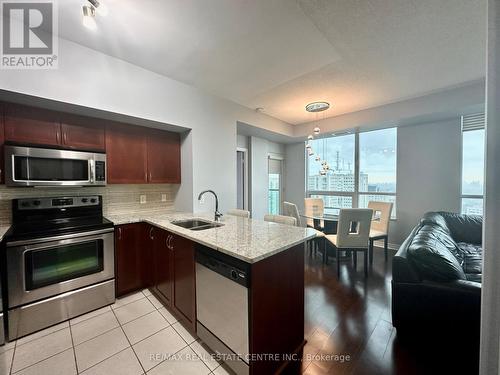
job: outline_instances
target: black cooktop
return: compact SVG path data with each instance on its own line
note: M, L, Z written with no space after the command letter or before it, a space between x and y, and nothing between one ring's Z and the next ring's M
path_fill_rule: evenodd
M30 239L45 238L75 233L86 232L113 227L113 223L102 216L102 196L59 197L13 199L12 206L13 225L6 235L8 242Z

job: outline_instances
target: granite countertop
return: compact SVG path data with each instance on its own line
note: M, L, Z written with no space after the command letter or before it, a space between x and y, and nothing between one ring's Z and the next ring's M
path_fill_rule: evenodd
M107 215L106 217L116 225L141 222L146 222L164 229L181 236L249 263L254 263L315 237L315 231L312 229L267 222L260 220L249 219L227 215L224 215L221 219L223 226L199 231L193 231L170 223L174 220L201 218L213 221L213 215L205 213L195 214L191 213L171 212L161 214L157 212L120 215Z

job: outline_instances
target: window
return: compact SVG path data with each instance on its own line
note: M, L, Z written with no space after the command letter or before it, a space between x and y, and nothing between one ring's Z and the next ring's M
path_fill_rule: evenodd
M358 188L359 192L358 201L358 207L365 208L370 201L379 201L396 203L396 175L397 129L394 128L380 130L362 133L359 134L359 169ZM395 219L396 207L393 207L392 215Z
M312 149L316 154L312 156L308 156L308 175L307 184L308 196L313 197L323 198L325 205L325 213L330 214L338 214L340 208L349 208L353 207L355 192L355 134L313 140L311 143ZM320 170L322 169L321 162L326 161L332 170L325 175L321 175Z
M484 114L462 116L462 172L461 195L461 212L465 214L470 214L483 215L484 176L484 159L485 145Z
M269 158L268 165L268 212L271 214L281 214L281 187L282 171L281 160L273 159Z
M396 162L397 128L392 128L356 134L352 134L315 140L311 141L312 150L316 154L307 157L307 196L323 198L325 205L325 214L338 214L340 208L367 207L369 201L386 201L396 203ZM322 160L326 160L331 169L325 176L320 173ZM397 210L393 208L393 218Z

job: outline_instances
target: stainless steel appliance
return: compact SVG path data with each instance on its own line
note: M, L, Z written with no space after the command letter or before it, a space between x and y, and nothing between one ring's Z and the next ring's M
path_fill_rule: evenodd
M30 147L12 146L9 145L5 147L5 182L7 186L98 186L106 184L106 155L102 153L97 153L39 148Z
M200 245L197 249L196 256L196 290L197 312L197 334L229 367L239 375L249 374L249 364L248 360L249 348L249 335L248 312L250 276L249 265L243 262Z
M61 197L18 199L12 200L13 226L6 236L6 260L8 340L14 339L114 302L115 298L114 265L114 245L113 224L102 216L102 196L80 196L78 197Z

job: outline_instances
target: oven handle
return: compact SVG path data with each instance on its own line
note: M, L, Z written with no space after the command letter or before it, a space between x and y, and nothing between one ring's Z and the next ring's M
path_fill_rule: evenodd
M10 247L27 245L40 243L67 239L83 237L101 234L110 233L114 232L114 228L106 228L106 229L84 232L75 233L71 234L56 236L39 238L27 240L22 240L10 242L6 243L6 247Z

